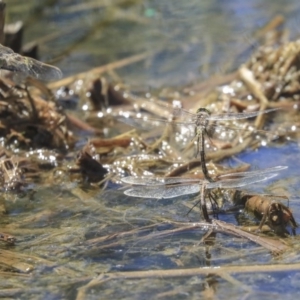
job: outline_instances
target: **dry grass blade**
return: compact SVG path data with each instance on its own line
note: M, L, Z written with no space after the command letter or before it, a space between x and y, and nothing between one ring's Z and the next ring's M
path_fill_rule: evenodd
M273 239L265 237L261 237L257 235L250 233L244 231L240 229L232 224L226 223L219 220L213 220L212 223L217 226L217 230L222 231L225 233L231 234L246 238L249 240L254 242L269 250L275 254L281 253L284 251L288 250L290 247L284 243L277 239Z
M143 60L155 54L153 51L148 51L143 53L131 56L109 64L94 68L94 69L74 75L52 83L48 84L49 89L56 89L61 87L62 86L66 86L79 79L83 79L84 78L88 75L93 74L98 77L101 73L107 72L111 70L121 68L126 66Z
M194 65L192 73L181 67L179 56L188 56L195 62L196 48L206 50L206 62L200 61L204 72L213 71L209 62L220 61L208 31L200 41L194 32L184 40L190 19L184 19L184 26L179 29L172 26L181 20L182 7L196 4L182 1L179 9L174 5L146 6L138 1L117 0L111 3L92 0L85 4L73 5L70 10L77 14L68 16L68 27L83 16L77 13L83 8L105 8L91 12L98 18L95 24L89 18L87 32L81 22L59 33L76 41L68 45L64 53L69 53L79 44L83 46L78 55L68 57L68 61L77 61L72 67L84 67L79 60L91 49L82 44L92 35L99 59L121 57L129 53L139 53L45 85L32 77L18 85L5 78L0 78L0 134L2 138L3 156L0 150L0 187L3 191L0 201L0 214L4 233L0 233L2 248L0 252L0 275L4 278L0 292L0 297L41 298L73 297L77 290L77 300L89 299L99 293L106 298L126 297L129 291L135 298L141 293L148 296L147 287L160 299L189 297L218 298L225 288L232 295L237 289L255 293L270 287L254 275L260 272L287 272L300 271L297 252L299 242L297 237L282 239L273 232L268 236L248 232L235 225L212 219L217 214L228 221L245 227L250 222L248 216L236 210L234 202L226 203L221 191L238 184L243 185L264 178L269 179L274 175L256 174L242 179L238 176L227 177L219 175L229 170L220 164L231 164L231 160L217 164L212 163L259 146L274 140L274 132L269 130L282 115L282 111L267 115L268 121L260 120L264 109L285 106L290 109L299 102L299 41L273 48L264 47L234 73L211 78L200 84L183 88L177 87L156 89L152 87L168 79L168 73L176 67L186 74L186 80L199 73ZM0 56L3 61L2 67L38 78L58 78L61 74L56 68L19 55L3 47ZM173 192L163 194L165 200L158 201L148 196L162 196L162 188L155 194L149 182L136 184L139 198L132 199L117 189L121 178L127 175L168 179L168 189L180 185L181 194ZM289 208L276 202L265 201L261 208L252 194L246 205L258 208L263 223L280 220L284 226L289 222L292 228L298 226ZM204 168L195 170L206 159L213 182L220 179L219 183L202 185L202 205L187 216L187 208L197 201L188 197L183 185L190 189L193 179L198 193ZM195 125L203 127L211 138L201 142L200 135L198 140L202 153L201 160L191 158L195 156L194 145ZM283 17L277 17L259 32L253 34L256 41L283 21ZM210 115L204 118L210 123L193 122L186 116L200 108ZM45 36L45 40L58 51L62 43L50 39L58 35ZM143 31L158 22L165 26L162 32ZM179 114L177 109L168 110L167 101L177 108L182 105L187 114ZM118 38L120 33L129 29L133 31L123 40ZM123 113L128 113L128 124L118 122ZM138 119L137 130L130 130L127 125ZM199 219L200 207L207 222L191 222ZM126 77L122 78L117 73L119 68L126 68ZM169 22L167 16L175 8L176 18ZM141 43L134 43L136 32L142 35ZM180 182L173 182L169 177L183 175ZM43 5L38 6L48 17L50 10ZM59 6L63 11L72 1L68 0ZM175 64L167 63L169 54L175 57ZM117 47L106 52L105 47L116 43ZM148 82L151 88L141 87L140 82ZM239 60L232 53L229 63ZM250 50L249 45L244 44L240 51ZM207 196L205 188L212 190L213 196ZM145 279L138 287L134 279ZM161 128L156 117L164 122ZM19 237L13 248L14 236ZM252 276L237 276L247 272ZM136 23L143 24L135 31ZM199 19L199 13L195 10L195 18ZM258 130L263 125L268 131ZM251 119L242 121L242 115ZM129 86L130 81L139 86ZM141 71L142 76L134 80ZM288 261L296 264L282 264ZM3 72L11 77L11 72ZM102 47L96 45L100 40Z
M82 300L86 299L86 294L88 290L112 280L118 280L122 279L124 280L150 278L157 278L164 279L169 278L184 277L188 277L204 275L209 275L213 274L221 277L226 276L223 274L234 274L257 273L270 273L292 271L300 271L300 263L294 263L294 264L258 265L234 266L209 267L203 268L178 269L162 270L135 271L112 273L103 273L96 278L91 278L90 282L86 285L80 288L77 295L76 300Z
M180 233L198 229L205 229L209 228L214 231L233 235L247 239L260 245L266 249L276 254L280 253L289 249L290 247L279 240L265 237L261 237L257 235L243 231L236 226L217 220L212 220L212 223L202 222L195 223L191 225L183 223L169 223L175 226L173 229L155 232L155 229L163 224L156 224L136 229L129 231L93 239L86 242L89 247L92 246L99 250L99 249L112 248L118 246L120 246L124 238L135 239L135 242L143 242L155 239L162 239Z

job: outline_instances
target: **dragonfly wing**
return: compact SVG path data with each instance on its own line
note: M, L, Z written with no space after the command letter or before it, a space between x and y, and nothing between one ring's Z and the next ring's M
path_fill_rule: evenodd
M153 186L153 187L158 186L164 186L170 184L191 183L191 184L195 183L200 184L201 180L193 178L172 177L162 178L164 177L140 177L128 176L121 179L122 182L128 184L134 185L138 185Z
M150 198L163 199L174 198L180 196L197 193L200 191L200 185L198 184L192 184L190 185L178 185L170 187L165 186L157 187L151 187L147 186L139 187L134 187L127 190L124 193L129 196L144 198Z
M152 189L145 187L134 187L124 191L124 194L129 196L143 198L152 198L161 199L164 191L164 187L158 187L154 189Z
M192 121L190 122L195 122L197 118L197 115L194 113L188 111L181 108L176 108L176 107L172 109L173 116L176 117L180 117L184 118L187 122Z
M272 108L270 109L253 112L237 113L229 113L212 115L206 118L209 120L215 121L222 120L232 120L245 119L255 117L259 115L271 112L279 109L281 108Z
M114 117L119 121L123 123L125 123L131 126L142 129L149 130L149 126L154 128L157 127L162 126L166 126L166 124L169 124L177 126L181 126L190 127L190 130L194 130L195 126L195 121L174 121L156 117L151 118L146 115L140 117L136 117L136 114L125 113L121 115Z
M241 187L255 183L264 181L272 178L278 175L279 174L274 173L272 174L263 174L252 176L236 179L226 179L214 182L209 183L207 184L207 188L236 188Z
M11 49L0 44L0 59L6 59L8 53L9 54L15 54L15 52Z
M125 123L131 126L143 129L149 129L149 126L154 127L161 126L166 123L168 123L169 122L165 119L161 118L153 118L149 117L146 115L142 115L138 118L136 113L128 112L123 112L119 115L115 117L119 122Z
M0 49L0 68L15 72L19 72L27 76L31 76L43 80L50 80L59 79L62 77L62 73L60 69L54 66L46 64L31 58L22 56L14 52L9 48L1 46Z
M47 81L56 80L62 78L62 73L60 69L54 66L46 64L30 58L24 57L25 65L23 65L23 68L27 70L27 74L38 79Z
M226 174L219 176L219 179L222 179L228 177L250 177L265 174L271 173L275 173L286 169L289 168L286 166L274 166L276 167L267 168L259 170L257 170L242 172L232 173Z

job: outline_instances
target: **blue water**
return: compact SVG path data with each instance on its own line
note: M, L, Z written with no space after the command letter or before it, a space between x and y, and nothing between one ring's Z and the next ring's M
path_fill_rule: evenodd
M251 151L249 150L244 152L236 157L244 162L251 164L255 168L267 168L272 167L277 165L281 165L288 166L288 169L281 172L281 173L291 177L299 174L300 162L300 155L299 146L296 142L292 142L285 145L280 146L268 147L262 147L255 151Z
M47 1L33 1L28 1L33 7L27 5L18 11L14 10L14 5L7 7L8 19L12 22L20 19L32 21L32 13L36 7L44 7L36 17L36 21L28 23L25 32L25 42L29 42L37 38L61 32L58 36L40 43L40 54L42 60L49 60L65 51L70 45L75 44L71 52L65 53L57 63L65 75L70 75L135 54L151 49L164 48L157 51L156 55L146 62L142 62L118 71L124 80L134 86L153 87L187 84L199 79L208 77L215 73L226 72L241 64L260 43L252 37L258 28L263 26L275 16L279 14L285 17L285 25L289 30L292 39L300 34L299 1L295 0L285 1L258 0L248 1L233 0L229 1L216 0L212 1L182 1L170 0L166 1L150 0L128 2L127 6L117 5L103 6L99 0L99 6L89 10L75 12L67 11L82 2L74 0L66 2L57 1L54 7L46 6ZM233 59L233 63L228 70L226 65ZM135 16L132 20L127 18L131 15Z
M189 84L220 72L226 73L246 60L251 52L259 45L253 37L254 32L278 14L284 15L286 21L285 26L290 32L291 39L300 35L300 0L279 1L263 0L242 1L238 0L225 1L217 0L203 1L153 0L137 1L111 1L110 5L75 13L66 11L82 1L56 1L55 6L42 7L47 1L31 0L16 13L16 7L22 3L14 0L7 8L9 22L21 19L30 20L37 4L43 8L33 23L28 23L25 32L25 43L55 33L59 33L56 38L40 42L40 53L42 61L61 55L72 43L75 47L56 62L66 76L155 48L157 53L147 60L117 71L115 75L134 88L147 90L152 87L173 86ZM27 210L36 214L37 220L27 221L29 233L20 231L18 244L9 250L46 258L54 264L45 271L42 263L36 262L35 271L29 278L11 277L14 281L3 280L1 289L8 288L11 293L15 287L26 290L19 298L26 299L75 299L79 289L99 274L107 272L195 268L212 265L253 265L295 262L299 261L297 248L281 256L274 257L269 251L258 248L254 243L218 234L208 243L199 243L204 233L199 230L178 234L172 234L160 239L151 238L151 231L147 232L149 239L144 242L136 242L139 234L119 239L117 245L106 248L100 243L93 248L86 245L87 240L130 230L166 220L189 222L187 202L194 201L188 197L164 202L129 199L119 191L111 191L84 196L56 191L53 187L48 193L40 192L27 199L22 199ZM215 275L204 275L173 278L144 278L112 280L86 290L86 299L273 299L290 299L299 296L299 272L290 272L243 274L229 274L244 285L252 288L252 293L245 294L245 290L239 284ZM290 206L296 219L300 221L299 180L300 156L297 142L282 146L262 147L255 151L246 151L237 156L242 161L250 164L255 169L284 165L289 166L270 185L262 186L261 191L269 192L278 187L290 197ZM8 213L1 221L18 225L17 202L10 201ZM223 219L234 223L235 215L225 215ZM60 266L69 268L75 273L61 273ZM39 230L46 225L53 230L49 233ZM162 226L153 230L154 234L169 228ZM48 212L45 217L37 215L46 208ZM223 163L237 164L231 159ZM32 239L32 244L23 243L28 239ZM82 43L76 44L77 40L85 38ZM30 223L38 224L41 228L37 228ZM200 213L191 215L196 218Z

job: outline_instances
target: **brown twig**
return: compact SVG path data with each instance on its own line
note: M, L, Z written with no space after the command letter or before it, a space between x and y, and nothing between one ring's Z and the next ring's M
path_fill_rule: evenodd
M107 72L113 69L116 69L121 68L126 66L143 60L155 54L154 53L153 51L148 51L146 52L128 57L99 67L97 67L88 71L76 74L76 75L64 78L58 81L48 84L49 89L56 89L62 86L66 86L75 81L84 78L90 74L100 75L102 73Z
M0 44L4 44L4 36L5 38L4 31L5 17L5 13L6 3L5 3L1 1L0 4Z
M88 290L92 288L103 284L111 280L119 280L121 279L125 280L136 279L140 279L161 278L159 279L189 277L204 275L209 275L213 274L219 276L223 276L224 273L230 274L263 273L267 273L299 271L300 269L300 263L294 263L292 264L283 264L267 265L259 264L261 265L225 266L215 267L179 269L159 270L137 271L133 271L113 273L101 273L97 278L91 278L89 283L79 289L77 295L76 300L83 300L87 298L86 294Z

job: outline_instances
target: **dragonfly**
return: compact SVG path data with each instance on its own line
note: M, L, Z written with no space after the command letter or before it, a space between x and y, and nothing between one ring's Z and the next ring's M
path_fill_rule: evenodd
M201 180L194 178L170 177L165 178L163 177L152 177L148 176L140 177L128 176L121 179L123 183L131 185L129 189L125 190L124 194L129 196L143 198L167 199L174 198L185 195L200 193L200 200L202 213L206 221L210 221L207 211L205 200L205 191L210 189L223 188L237 188L271 179L277 176L279 172L287 168L287 166L277 166L270 168L246 172L234 173L222 175L218 177L218 180L211 182L206 179L205 180Z
M178 119L174 121L168 121L161 119L151 118L147 118L148 120L152 120L154 121L172 123L184 126L192 127L194 130L194 139L196 139L196 158L199 154L200 157L201 167L203 173L206 180L210 182L216 181L210 175L206 166L205 151L205 135L209 137L208 128L210 122L225 121L229 120L229 121L245 119L252 118L262 114L273 112L280 108L274 108L253 112L234 113L212 114L208 109L204 108L200 108L194 113L188 111L181 108L172 108L172 112L174 117L179 118L184 121L178 121ZM170 107L166 105L167 108L171 108ZM126 118L126 115L123 116Z
M41 62L32 58L26 57L16 53L11 49L0 44L0 68L14 72L18 72L25 76L30 76L36 78L40 80L47 81L60 79L62 77L62 73L60 69L54 66L47 64Z
M129 196L143 198L168 199L186 195L199 193L201 189L202 185L204 185L206 189L225 188L237 188L259 182L265 181L277 176L279 172L287 168L287 166L278 166L259 170L245 172L233 173L222 175L220 175L216 181L210 182L207 180L200 180L196 178L176 177L170 177L134 176L128 176L121 179L123 183L131 185L131 188L124 191L124 194Z

